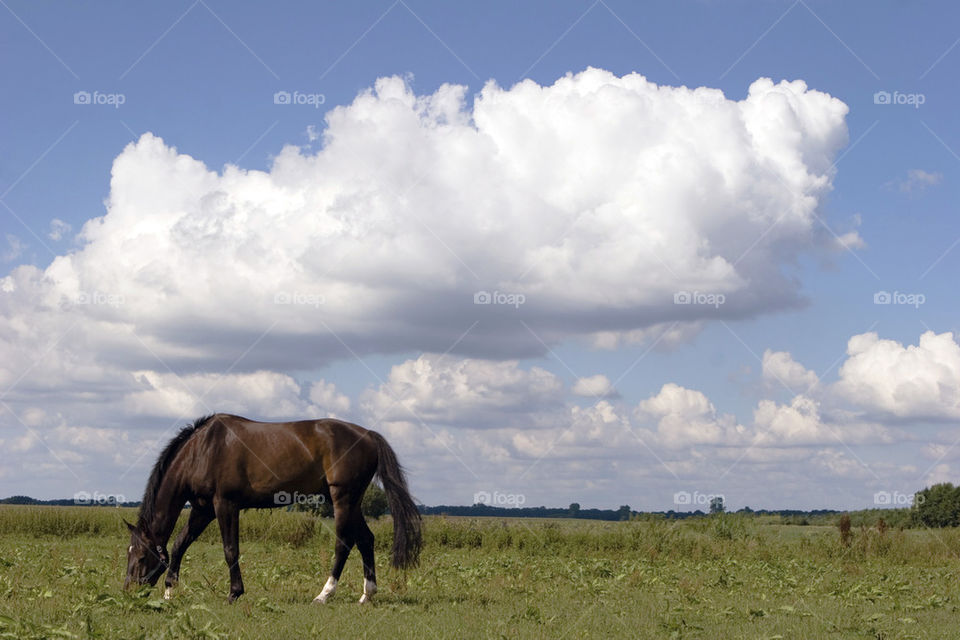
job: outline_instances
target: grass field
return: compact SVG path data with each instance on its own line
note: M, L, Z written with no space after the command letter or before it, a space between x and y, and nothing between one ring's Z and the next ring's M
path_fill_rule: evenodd
M373 606L358 606L363 581L357 552L352 553L336 596L325 607L310 604L326 579L333 547L329 524L301 513L246 511L241 518L241 565L247 593L235 605L227 605L228 577L215 524L189 549L181 573L181 584L172 602L160 600L160 589L130 593L121 591L127 539L120 517L135 518L133 511L113 508L28 507L0 506L0 638L297 638L301 637L550 638L960 638L960 531L855 529L850 546L842 546L835 526L783 526L774 518L727 516L675 521L616 522L427 518L421 567L404 574L389 568L390 518L370 523L377 537L378 592Z

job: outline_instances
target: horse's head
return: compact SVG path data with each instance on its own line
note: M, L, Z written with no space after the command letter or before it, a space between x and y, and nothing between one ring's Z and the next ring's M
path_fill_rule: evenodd
M128 589L132 585L140 585L147 584L154 586L168 565L168 555L164 545L150 535L136 526L124 521L130 531L131 536L128 551L128 557L126 577L124 583L124 588Z

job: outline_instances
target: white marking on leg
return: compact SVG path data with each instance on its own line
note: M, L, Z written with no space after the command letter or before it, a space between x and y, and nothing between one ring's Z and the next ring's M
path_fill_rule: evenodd
M331 576L330 575L321 593L313 601L321 604L326 603L329 597L333 595L336 589L338 580Z
M163 599L168 600L172 599L172 588L168 586L164 589Z
M360 604L366 603L370 601L372 597L377 591L377 586L375 582L368 579L364 579L364 589L363 594L360 599Z

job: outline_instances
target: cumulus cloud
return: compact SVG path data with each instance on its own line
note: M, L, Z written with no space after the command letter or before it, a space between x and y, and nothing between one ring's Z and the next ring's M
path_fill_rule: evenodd
M714 406L702 392L685 388L674 383L666 383L657 394L641 402L638 406L638 414L642 420L647 417L651 417L657 421L656 432L657 440L664 445L675 447L681 447L700 444L735 445L745 441L746 429L737 423L732 415L719 415Z
M267 173L229 166L218 172L149 133L130 145L114 160L106 214L83 225L77 250L58 257L44 270L22 265L4 283L0 323L32 325L82 323L88 342L72 346L135 369L153 367L156 354L178 371L224 369L242 348L261 338L264 348L250 353L238 366L248 371L269 368L308 369L345 355L343 341L357 352L430 351L503 358L543 353L543 344L578 337L633 335L670 322L695 323L720 316L750 316L799 304L796 282L782 274L786 264L817 242L815 212L833 177L832 159L846 141L845 104L802 83L757 80L739 102L714 89L659 86L634 73L622 77L590 68L545 87L528 80L506 89L489 82L470 105L463 86L444 85L431 95L418 96L401 77L383 78L349 104L329 111L321 149L311 154L291 145L280 151ZM678 289L724 294L724 306L673 304ZM524 295L524 305L474 305L473 294L481 289ZM106 304L74 304L97 293Z
M611 397L619 395L607 376L601 374L597 374L592 376L578 378L575 382L572 388L572 394L590 398L598 398Z
M495 429L522 425L536 427L563 402L563 384L557 376L539 367L521 368L517 361L494 361L427 354L392 367L387 380L376 388L365 391L361 400L364 414L374 421L388 423L427 423L435 427L453 426L480 429Z
M819 383L818 375L794 360L789 352L780 351L776 352L768 349L763 353L762 364L762 375L765 382L769 385L781 385L796 393L806 392Z
M754 414L754 439L752 444L756 446L825 445L847 445L868 442L890 442L890 437L885 429L877 425L854 422L842 425L826 423L821 416L819 402L802 394L794 397L788 405L781 405L771 400L760 400Z
M22 264L0 280L0 383L20 415L3 417L3 444L42 458L44 440L69 464L82 464L101 428L126 434L126 447L149 452L168 423L216 409L272 419L352 414L392 438L414 468L429 469L422 482L442 492L453 469L521 476L544 459L527 478L551 481L550 487L579 487L587 470L595 491L608 491L622 474L653 474L652 446L675 469L706 469L697 446L740 451L755 435L699 392L670 382L637 407L626 406L603 373L577 380L569 390L555 374L517 359L544 354L547 345L581 338L603 349L644 342L666 349L688 341L713 319L750 317L803 304L789 270L798 255L833 242L818 231L818 206L832 187L835 154L846 143L845 104L802 83L758 79L738 101L714 89L659 86L634 73L620 77L596 68L542 86L528 80L507 89L490 82L471 100L462 86L444 85L431 95L417 95L404 78L382 78L350 104L331 109L324 129L306 131L316 151L288 145L276 155L268 171L210 167L150 133L120 151L113 164L105 214L82 225L74 248L43 268ZM295 376L335 360L370 353L426 353L395 365L384 382L350 398L325 379L303 384ZM774 404L766 422L770 449L792 439L788 409ZM804 367L774 352L768 368L796 382L816 381ZM724 305L676 304L678 290L724 295ZM55 241L71 234L70 226L54 219L48 236ZM476 305L479 290L505 294ZM584 409L571 394L603 400ZM613 462L597 472L591 456ZM36 436L18 424L36 424Z
M904 345L894 340L882 339L874 332L854 336L849 340L847 350L848 357L839 370L839 379L832 388L839 398L874 413L904 419L954 419L960 416L960 347L950 332L939 334L928 331L921 335L917 345Z
M510 437L510 443L519 456L525 456L536 460L550 456L552 459L603 455L610 456L614 451L619 450L613 457L618 457L625 452L635 452L639 443L630 426L629 416L607 401L603 400L590 407L584 408L574 406L567 408L556 426L545 429L517 430Z
M345 414L350 411L351 405L351 401L349 397L338 392L334 383L321 379L311 384L309 394L309 399L316 405L328 411L333 416L340 416Z
M132 374L143 389L127 394L124 399L125 409L133 415L176 417L196 416L217 411L279 419L321 418L329 415L330 411L349 411L349 399L337 392L333 384L320 381L311 386L308 399L304 399L302 387L289 375L268 371L234 374L192 374L181 376L171 373L160 373L153 371L142 371Z

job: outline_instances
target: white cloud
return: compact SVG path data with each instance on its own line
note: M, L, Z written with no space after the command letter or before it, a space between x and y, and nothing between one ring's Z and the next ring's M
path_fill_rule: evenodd
M669 323L658 323L646 328L626 331L601 331L590 335L590 342L594 348L606 350L615 350L623 345L644 344L653 344L660 350L670 350L682 344L691 342L703 329L705 325L704 319L696 321L676 321Z
M310 386L309 399L316 405L328 411L331 415L336 416L345 414L350 411L351 403L349 397L338 392L334 383L321 380L315 382Z
M5 235L6 243L6 247L0 254L0 261L5 262L12 262L21 256L25 248L23 241L17 236L9 233Z
M793 359L790 353L782 351L776 352L766 349L763 355L762 362L762 373L764 381L769 385L785 386L791 391L795 393L807 392L819 382L818 376Z
M921 169L912 169L907 172L906 178L897 183L899 190L904 193L921 192L927 188L938 184L942 181L943 175L939 172L928 172Z
M771 400L760 400L754 414L754 439L752 444L756 446L833 445L843 447L847 445L869 442L890 442L891 437L887 430L877 425L855 421L841 424L825 422L821 416L820 402L802 394L794 397L788 405L781 405Z
M657 420L656 436L659 442L669 447L681 447L702 444L725 445L735 445L743 441L747 430L741 425L737 424L735 418L729 415L718 415L714 406L702 392L685 388L674 383L668 383L663 385L658 394L640 402L638 406L638 414L641 419L651 417Z
M510 443L518 454L535 459L546 458L553 460L575 456L580 458L589 455L586 450L595 449L594 455L603 455L618 457L627 451L634 450L638 447L639 442L631 432L629 418L608 401L603 400L590 407L569 407L556 426L546 429L516 430L510 438Z
M189 419L212 410L276 419L356 413L395 443L420 484L442 495L454 483L467 501L478 476L609 495L624 477L655 477L666 470L712 473L711 456L750 464L815 455L795 443L823 440L820 413L772 404L762 456L745 449L757 435L698 392L669 382L634 410L624 405L604 373L577 380L570 390L550 371L518 362L566 339L584 339L606 349L643 342L667 349L690 340L715 317L749 317L799 304L798 283L787 272L799 254L832 242L818 232L817 207L831 188L836 151L846 142L845 104L802 83L757 80L739 102L714 89L656 86L637 74L620 77L592 68L542 87L529 80L507 89L489 83L470 105L464 87L445 85L431 95L417 96L401 78L383 78L352 103L331 110L318 152L284 147L266 173L228 166L217 172L148 133L114 159L106 214L83 225L76 250L56 258L46 269L21 265L0 282L0 386L18 385L7 398L68 465L104 462L91 475L149 465L156 437L175 418ZM293 375L350 354L428 352L394 366L385 382L350 399L326 379L303 385ZM33 455L9 464L50 464L48 451L8 415L2 423L4 448ZM774 354L768 368L797 383L817 379L787 354ZM126 448L146 453L140 461L117 459L118 449L94 449L104 430L124 435ZM724 293L723 306L673 304L677 290ZM473 304L477 290L524 294L523 306ZM71 230L54 219L48 236L57 241ZM585 409L570 394L605 399ZM818 440L804 436L811 420Z
M857 231L850 231L836 237L835 238L836 249L860 249L865 247L866 243Z
M860 406L870 412L906 419L954 419L960 416L960 348L950 332L938 334L928 330L920 336L919 344L906 346L893 340L879 338L876 333L867 333L854 336L849 340L847 350L848 358L839 370L839 378L832 390L844 401Z
M517 361L501 362L427 354L393 367L386 382L375 389L370 389L362 394L361 403L364 415L372 422L398 422L420 424L422 420L432 427L449 426L483 429L495 429L522 424L535 427L546 419L545 415L562 406L563 383L553 374L539 367L521 369Z
M59 241L66 237L72 231L72 226L68 223L55 217L50 223L50 229L48 233L49 238L54 241Z
M328 411L349 411L349 400L337 392L333 383L316 382L310 390L309 400L304 398L300 385L291 376L271 371L260 371L236 374L191 374L182 376L152 371L140 371L133 374L143 390L128 393L124 399L125 410L134 415L173 417L195 417L205 413L225 412L254 417L285 419L316 418L327 417Z
M575 382L572 388L573 394L580 396L591 398L601 398L619 395L608 377L602 374L597 374L592 376L578 378Z
M831 187L834 154L846 141L845 104L800 82L755 81L744 100L734 102L715 89L658 86L635 74L622 77L591 68L543 87L528 80L506 90L489 82L470 106L463 87L445 85L429 96L417 96L401 78L383 78L349 104L329 111L321 150L306 154L293 145L281 150L268 173L228 166L218 173L148 133L114 160L106 214L83 225L77 251L57 257L46 270L19 266L8 281L17 291L0 302L0 325L65 328L78 320L86 342L70 345L81 359L122 360L124 368L152 368L157 355L179 372L222 369L266 331L262 344L239 364L248 371L266 368L282 358L290 370L309 368L344 355L337 333L357 352L444 351L502 359L543 353L543 344L580 336L635 339L657 326L696 327L705 319L726 315L749 316L798 304L797 286L780 268L817 243L815 208ZM473 305L473 293L482 288L524 294L527 303L519 307ZM673 293L682 289L725 294L724 306L673 304ZM73 304L80 296L95 294L123 304ZM537 340L516 318L537 331Z

